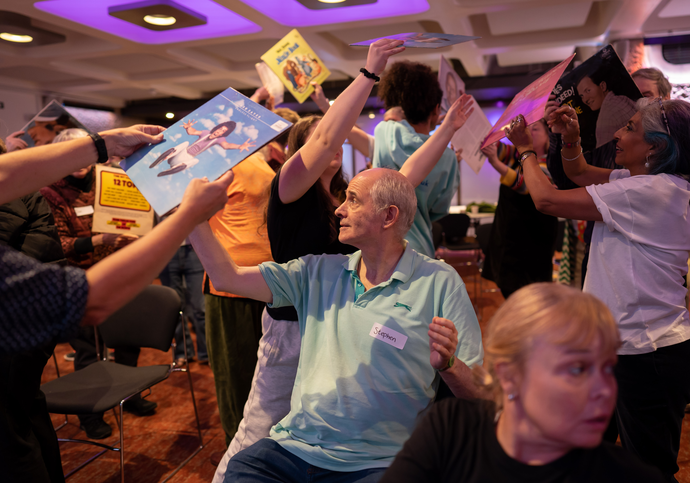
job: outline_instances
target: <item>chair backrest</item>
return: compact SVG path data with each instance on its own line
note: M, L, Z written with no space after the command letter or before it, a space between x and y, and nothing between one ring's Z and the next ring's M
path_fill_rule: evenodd
M486 224L481 224L475 229L476 239L482 253L486 254L486 251L488 248L489 241L493 223L488 223Z
M443 226L444 239L447 244L455 245L463 243L470 224L470 219L468 215L464 214L449 214L439 220L439 223Z
M165 351L169 350L175 330L180 318L181 301L176 291L168 287L157 285L149 285L131 301L109 317L99 328L104 341L107 346L112 348L137 347L148 347Z

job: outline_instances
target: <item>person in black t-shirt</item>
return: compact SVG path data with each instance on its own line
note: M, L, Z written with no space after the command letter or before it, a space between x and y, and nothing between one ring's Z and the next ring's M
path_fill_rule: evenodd
M652 483L665 481L658 470L642 463L624 449L601 440L615 406L617 386L613 370L617 359L616 353L620 340L615 321L606 306L593 296L562 285L540 283L526 286L514 293L496 313L485 334L485 368L474 367L478 383L494 396L495 401L448 399L434 405L418 426L382 479L380 483L429 481L462 483L525 481L532 483L582 483L619 481Z

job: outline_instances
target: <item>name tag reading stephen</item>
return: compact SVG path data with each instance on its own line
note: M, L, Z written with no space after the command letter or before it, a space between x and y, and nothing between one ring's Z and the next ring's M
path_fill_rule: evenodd
M408 337L394 330L381 325L382 324L375 323L372 328L369 335L374 338L384 342L399 349L403 349L408 338Z

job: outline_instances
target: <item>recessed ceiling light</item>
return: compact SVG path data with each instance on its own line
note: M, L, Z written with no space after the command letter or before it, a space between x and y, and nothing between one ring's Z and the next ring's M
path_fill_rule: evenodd
M33 37L29 35L24 35L14 34L6 32L2 32L0 35L0 39L12 42L21 43L27 43L33 41Z
M170 112L166 113L165 117L168 119L173 119L174 117L174 113Z
M327 3L331 4L336 3L341 3L347 0L317 0L322 3Z
M149 15L144 16L144 21L150 24L160 26L169 26L175 24L177 20L175 17L165 15L157 14Z
M369 116L367 116L371 119L374 119L376 117L374 113L369 113Z

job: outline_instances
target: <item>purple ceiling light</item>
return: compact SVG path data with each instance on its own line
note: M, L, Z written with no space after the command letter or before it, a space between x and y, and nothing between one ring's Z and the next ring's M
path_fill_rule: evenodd
M35 7L41 10L96 29L136 42L148 44L161 44L246 34L253 33L261 31L261 27L211 0L193 0L193 11L207 19L207 24L162 31L156 31L148 29L109 15L109 8L131 3L131 0L47 0L34 3Z
M297 0L240 0L280 24L292 27L302 27L364 20L416 14L424 12L430 8L427 0L378 0L374 3L348 6L347 0L329 8L321 10L316 10L308 8Z

